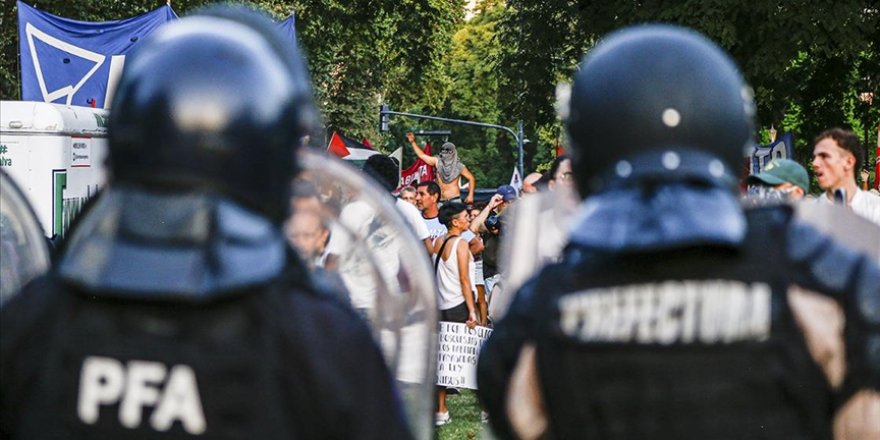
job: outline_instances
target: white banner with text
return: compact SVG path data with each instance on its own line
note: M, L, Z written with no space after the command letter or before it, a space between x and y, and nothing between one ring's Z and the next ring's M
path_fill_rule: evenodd
M478 326L470 330L466 324L440 321L438 331L438 359L436 384L442 386L473 389L477 389L476 372L476 367L481 346L492 333L492 329Z

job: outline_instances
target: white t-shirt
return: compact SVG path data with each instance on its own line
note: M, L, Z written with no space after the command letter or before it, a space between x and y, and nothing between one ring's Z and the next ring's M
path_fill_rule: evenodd
M349 292L352 306L358 309L369 309L374 307L379 282L376 278L379 274L386 280L396 280L399 268L399 246L395 238L395 232L389 223L377 221L376 213L371 205L363 201L355 201L343 207L339 217L339 227L333 229L327 248L327 253L337 255L339 259L338 271ZM380 270L381 274L375 273L375 266Z
M851 207L855 213L863 217L880 226L880 197L877 196L865 191L859 190L854 196L851 202Z
M400 199L397 199L396 206L406 220L414 230L418 239L423 240L430 237L430 233L426 224L421 215L421 213L415 206L410 203Z
M874 195L859 189L856 192L850 202L850 207L853 212L879 226L880 226L880 197ZM817 199L825 203L833 203L826 193L821 196Z
M423 221L427 227L432 242L438 238L446 234L447 230L446 226L439 222L438 217L426 218L423 217Z

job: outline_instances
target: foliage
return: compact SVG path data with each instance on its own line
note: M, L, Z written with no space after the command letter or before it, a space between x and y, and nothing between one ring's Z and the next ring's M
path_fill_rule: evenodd
M525 115L533 125L554 126L553 102L556 84L573 73L580 56L592 47L602 35L629 24L652 22L666 22L689 26L706 34L730 52L740 66L746 79L755 88L760 127L768 127L773 123L781 132L794 131L802 161L810 156L810 138L828 126L849 126L859 130L867 120L876 122L879 114L876 103L869 109L856 103L857 92L870 90L877 94L878 65L877 46L880 41L880 9L871 0L847 0L839 2L818 2L803 0L788 2L762 1L744 3L732 0L686 0L678 2L653 2L629 1L595 2L564 0L531 1L509 0L511 12L503 22L501 38L506 49L500 64L504 74L501 99L506 112ZM876 130L868 130L871 136L876 136Z
M327 132L338 130L354 138L367 137L387 152L403 145L406 165L414 159L402 135L410 128L452 129L450 140L458 145L463 159L476 176L481 188L506 182L516 162L515 141L505 132L394 117L389 134L377 133L378 105L388 103L393 110L500 124L511 128L523 119L526 136L534 142L525 146L526 173L552 162L555 146L564 136L554 108L557 84L568 82L580 59L604 34L633 23L666 22L689 26L708 35L732 54L756 93L760 134L765 138L768 126L796 134L798 160L808 162L812 136L828 126L847 126L868 137L868 145L875 145L880 97L870 106L858 101L858 92L871 91L877 96L880 76L880 9L873 0L812 1L800 0L785 2L760 0L746 4L733 0L685 0L674 2L555 0L478 0L473 18L465 19L465 0L257 0L252 2L281 19L296 10L298 39L308 59ZM162 0L27 0L36 7L71 19L101 21L132 16L158 7ZM7 0L0 12L0 99L17 99L19 95L16 3ZM180 16L207 2L203 0L173 0L172 6Z
M292 3L275 0L260 0L251 3L281 19L296 10L298 38L307 56L315 84L318 103L323 112L328 130L338 129L354 137L362 136L375 137L376 112L382 97L386 95L407 104L415 101L423 83L434 79L429 70L440 64L439 55L446 52L448 37L462 12L460 2L443 0L335 0L299 0ZM154 0L116 0L90 1L47 0L30 3L45 11L75 20L104 21L129 17L155 8L162 4ZM18 98L18 47L16 9L13 2L4 2L2 21L0 79L3 85L2 99ZM177 0L171 5L180 16L208 2L204 0Z
M454 2L437 0L376 1L372 0L303 0L298 8L298 34L307 53L319 103L324 115L327 131L340 130L352 137L376 138L377 128L378 108L383 99L392 99L403 104L414 102L424 83L434 79L429 71L439 63L439 56L446 51L446 43L460 12L460 6Z

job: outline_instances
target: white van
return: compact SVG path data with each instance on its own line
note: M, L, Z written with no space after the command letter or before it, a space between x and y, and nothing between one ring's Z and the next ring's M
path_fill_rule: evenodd
M13 101L0 101L0 165L24 192L34 210L46 236L51 238L63 236L70 223L88 199L95 195L106 179L105 162L107 152L106 127L108 111L101 109L37 102Z

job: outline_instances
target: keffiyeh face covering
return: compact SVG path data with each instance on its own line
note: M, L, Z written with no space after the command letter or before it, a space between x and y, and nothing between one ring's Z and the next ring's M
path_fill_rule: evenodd
M465 165L459 160L456 148L454 144L447 142L441 146L439 163L437 168L442 182L448 184L454 182L460 175Z

